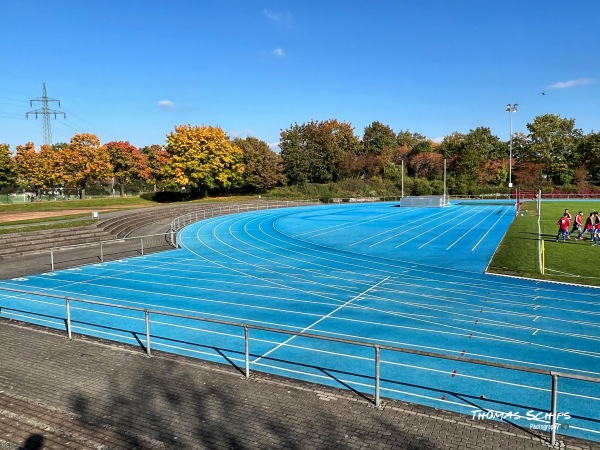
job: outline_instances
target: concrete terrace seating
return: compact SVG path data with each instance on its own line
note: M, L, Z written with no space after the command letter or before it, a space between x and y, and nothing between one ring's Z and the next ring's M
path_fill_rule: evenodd
M85 227L78 227L48 230L15 233L0 235L0 261L13 257L46 252L53 247L82 244L90 242L96 242L115 238L110 233L95 226L89 226Z
M178 216L191 212L209 210L223 205L218 203L213 204L191 205L182 205L162 207L155 207L110 213L105 216L101 213L98 223L90 226L15 233L0 235L0 261L20 256L44 253L48 252L51 248L91 243L95 243L128 237L134 234L140 235L147 234L164 233L169 229L171 221ZM134 232L147 230L149 226L153 226L151 232L138 234Z
M192 211L211 209L213 205L202 205L200 206L184 206L156 207L132 211L100 221L97 226L102 229L108 232L116 238L122 238L129 237L134 231L139 230L149 225L155 225L164 228L163 232L167 231L172 220L178 216L185 214Z
M98 223L89 226L16 233L0 235L0 261L15 257L49 252L51 248L61 247L82 244L96 243L134 236L140 236L166 233L170 228L171 222L177 217L188 214L200 217L202 213L210 211L210 216L270 207L274 208L290 206L290 202L268 202L252 202L239 204L225 203L209 203L161 206L132 210L101 214Z

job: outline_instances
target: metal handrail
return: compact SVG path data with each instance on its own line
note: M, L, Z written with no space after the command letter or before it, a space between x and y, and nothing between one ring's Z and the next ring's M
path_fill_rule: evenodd
M45 293L36 292L4 287L0 287L0 291L6 291L58 299L64 299L66 311L65 322L69 339L72 339L72 329L71 302L76 302L113 308L140 312L144 314L145 327L146 355L151 358L150 315L158 315L243 328L244 332L244 346L245 362L244 373L246 378L250 378L249 337L249 330L256 330L339 343L374 348L374 389L375 395L374 404L376 408L381 408L380 391L380 351L384 350L433 358L492 367L503 369L549 376L552 378L551 395L551 425L551 445L555 445L556 433L558 382L558 377L596 383L600 383L600 378L586 376L550 370L500 363L478 359L432 352L349 339L308 333L263 326L195 316L187 314L183 314L115 304Z
M116 243L122 243L128 241L133 241L140 240L140 246L141 254L144 255L144 239L156 237L164 237L166 242L175 247L172 241L168 242L169 232L162 233L142 236L121 238L111 239L79 244L74 244L65 246L51 247L50 249L51 267L51 271L55 271L55 261L54 256L55 252L95 246L100 246L100 253L99 257L102 262L104 261L104 245L108 245Z

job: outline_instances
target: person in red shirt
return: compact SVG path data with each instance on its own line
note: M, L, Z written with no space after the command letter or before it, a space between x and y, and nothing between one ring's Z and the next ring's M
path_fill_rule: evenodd
M579 211L575 218L572 229L571 228L570 234L572 234L576 231L578 231L578 239L582 239L582 211Z
M595 215L594 217L594 212L591 212L586 220L583 233L585 233L589 232L591 236L592 240L595 230L594 221ZM583 240L584 236L582 235L579 239Z
M569 237L568 235L570 222L569 218L569 214L567 210L563 216L559 219L557 223L559 227L558 233L556 238L556 242L558 242L561 235L564 243Z

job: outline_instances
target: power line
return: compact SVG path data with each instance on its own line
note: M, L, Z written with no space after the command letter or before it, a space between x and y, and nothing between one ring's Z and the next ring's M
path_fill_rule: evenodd
M50 116L53 115L56 120L57 115L63 115L66 120L66 114L63 112L54 110L49 108L48 105L51 102L57 102L60 108L60 101L55 99L49 98L46 93L46 87L44 82L43 85L43 96L29 101L32 108L34 102L42 102L42 108L35 110L26 113L26 118L28 118L30 114L35 115L37 120L38 115L42 115L43 121L43 136L44 144L48 145L52 145L52 138L50 122Z

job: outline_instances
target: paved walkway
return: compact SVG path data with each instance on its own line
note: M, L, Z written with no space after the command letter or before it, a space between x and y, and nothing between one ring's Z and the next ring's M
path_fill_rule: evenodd
M148 359L141 349L81 336L69 341L65 333L0 319L0 448L89 449L95 448L140 449L416 449L548 449L548 444L528 432L504 423L476 421L468 417L433 409L391 401L386 402L383 409L376 409L364 398L349 392L261 374L248 380L235 368L159 353ZM558 443L557 448L578 449L600 449L600 444L566 438Z
M64 332L2 319L0 310L0 449L295 449L299 450L376 449L549 449L548 442L529 432L506 423L474 420L467 416L395 401L384 401L384 409L377 409L365 398L350 391L330 388L258 373L248 380L234 367L209 363L155 351L151 359L139 348L77 335L70 341ZM4 277L34 272L37 264L48 264L43 260L34 258L8 259ZM600 449L600 443L560 437L555 448L576 449Z

